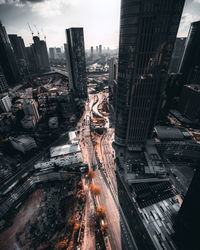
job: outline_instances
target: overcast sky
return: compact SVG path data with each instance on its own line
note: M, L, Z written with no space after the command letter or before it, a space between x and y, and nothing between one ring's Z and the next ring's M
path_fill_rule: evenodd
M3 24L6 28L8 34L14 33L23 37L27 46L32 42L32 36L27 24L29 22L35 34L37 34L34 24L36 25L41 34L41 29L42 29L47 38L47 47L62 46L65 41L65 29L72 27L84 27L85 43L86 48L100 44L104 46L116 47L118 46L119 32L120 0L0 0L0 18ZM178 36L187 36L188 30L191 22L200 20L200 0L186 0L186 2L181 22L179 29Z

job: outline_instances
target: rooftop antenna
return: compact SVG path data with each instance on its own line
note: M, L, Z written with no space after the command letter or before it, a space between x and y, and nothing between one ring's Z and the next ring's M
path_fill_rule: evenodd
M32 29L31 28L29 23L27 23L28 26L31 32L33 38L34 34L34 33Z
M44 37L45 43L46 41L46 36L44 34L43 29L41 29L42 33Z
M37 32L39 38L39 32L36 25L34 25L35 28Z

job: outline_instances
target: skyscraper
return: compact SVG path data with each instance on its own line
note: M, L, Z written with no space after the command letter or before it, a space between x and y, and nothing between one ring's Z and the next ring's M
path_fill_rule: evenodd
M7 34L4 25L3 27L0 21L0 64L5 77L7 82L9 86L13 86L20 83L21 82L21 78L15 56Z
M184 37L179 38L181 37L177 38L176 37L176 41L174 46L174 50L173 52L171 61L169 69L169 73L178 73L180 64L183 56L185 46L186 38Z
M183 250L187 250L189 249L194 250L198 250L199 248L199 236L200 214L200 198L199 194L200 190L200 172L198 168L195 173L183 202L176 219L175 226L175 234L177 242L178 247L180 247L179 249Z
M99 49L97 45L96 48L96 54L98 54Z
M179 71L182 75L182 84L184 85L189 83L200 84L200 41L200 21L196 22L193 22L191 25L188 36L186 42L184 53L181 63Z
M20 37L16 36L18 35L13 34L9 34L8 36L10 41L15 54L17 60L24 60L26 63L27 59L25 47L24 40Z
M19 70L21 75L25 77L26 76L29 74L28 69L28 60L26 52L25 43L24 45L24 40L20 37L14 34L9 34L11 35L8 35L10 41L16 58Z
M38 36L34 36L33 39L34 42L30 47L26 48L27 55L29 64L29 68L33 73L46 72L50 71L50 67L48 55L46 43L45 41L41 40L40 39Z
M91 47L91 57L93 57L93 47Z
M55 59L55 48L51 47L53 48L49 48L49 55L50 59Z
M75 93L82 98L86 98L87 96L87 88L86 69L85 52L83 28L69 28L71 29L66 29L66 38L67 42L65 47L66 55L67 65L69 76L70 87L74 92Z
M121 7L120 39L119 50L119 68L118 73L117 96L115 136L115 143L119 145L126 146L131 150L141 150L144 146L148 137L151 137L152 132L158 113L160 104L161 96L164 91L166 78L176 36L184 4L185 0L140 0L142 1L134 0L130 1L126 0L122 0Z
M99 55L102 55L102 45L99 45Z

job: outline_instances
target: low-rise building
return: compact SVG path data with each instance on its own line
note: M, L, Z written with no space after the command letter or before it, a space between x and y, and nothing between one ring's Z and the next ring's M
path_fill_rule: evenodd
M36 121L35 116L25 116L21 121L22 127L25 129L34 129L36 126Z
M5 112L9 112L11 109L12 104L10 99L8 95L7 95L0 97L0 106L4 113Z
M81 152L80 146L77 144L67 144L65 145L59 146L50 148L50 152L51 158L61 157L75 154L79 152Z
M50 129L54 129L58 128L58 117L52 117L48 119L50 120L49 121L48 124Z
M31 137L23 135L22 136L16 137L10 137L10 140L13 147L17 150L25 154L27 152L31 150L32 149L37 147L35 140Z

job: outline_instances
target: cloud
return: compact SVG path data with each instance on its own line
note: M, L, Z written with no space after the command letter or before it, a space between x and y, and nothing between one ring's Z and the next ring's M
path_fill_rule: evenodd
M32 4L40 2L44 2L46 0L0 0L0 4L12 4L16 5L30 3L34 3Z

